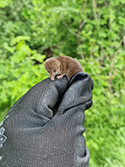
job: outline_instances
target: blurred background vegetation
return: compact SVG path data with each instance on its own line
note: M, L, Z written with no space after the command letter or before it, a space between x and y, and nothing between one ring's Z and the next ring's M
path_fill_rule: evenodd
M125 1L123 0L65 0L61 1L57 0L0 0L0 122L17 99L25 93L28 89L48 76L43 65L45 59L54 56L58 56L62 54L76 58L82 65L84 72L87 72L92 78L94 82L93 99L93 105L90 109L86 111L86 116L85 125L86 131L84 135L91 155L90 160L90 167L125 167Z

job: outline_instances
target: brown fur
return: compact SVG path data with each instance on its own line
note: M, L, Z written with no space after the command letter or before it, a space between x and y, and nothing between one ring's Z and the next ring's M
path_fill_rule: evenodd
M60 56L56 58L51 58L46 60L45 63L45 67L48 73L50 73L50 76L51 80L54 80L55 75L58 74L63 75L61 76L66 75L68 77L68 81L69 81L71 77L75 75L75 74L79 72L83 72L82 68L80 64L77 60L72 58L68 56ZM61 78L63 77L59 77L57 78Z

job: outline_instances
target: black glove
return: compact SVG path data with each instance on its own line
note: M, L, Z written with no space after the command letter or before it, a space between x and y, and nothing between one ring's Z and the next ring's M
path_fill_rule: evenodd
M23 96L14 104L1 124L0 129L0 167L66 167L89 167L89 152L86 146L85 140L83 136L83 132L85 131L83 124L84 124L84 111L89 108L92 104L92 95L91 91L93 88L93 82L88 74L78 73L71 79L69 84L65 75L62 80L60 79L56 79L52 82L49 78L44 80L33 87Z

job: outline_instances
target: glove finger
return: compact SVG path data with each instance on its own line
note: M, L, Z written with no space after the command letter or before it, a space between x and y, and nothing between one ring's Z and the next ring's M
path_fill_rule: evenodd
M69 86L66 92L63 97L62 101L59 107L58 112L60 111L60 114L63 114L64 113L71 108L76 107L76 106L84 104L84 110L90 108L92 104L92 96L93 82L91 78L90 78L88 74L84 73L77 73L71 80L69 83Z
M14 125L13 127L19 129L22 128L40 127L46 124L53 116L53 108L56 104L67 88L68 82L66 77L65 77L61 80L59 80L57 79L52 82L49 78L42 81L34 86L22 97L15 103L8 113L9 117L5 122L6 126L11 128L13 128L10 126L9 126L10 122Z
M63 77L61 80L55 79L53 82L49 80L50 81L46 88L44 89L45 93L42 98L42 96L41 96L37 106L37 113L43 113L41 114L47 117L52 118L53 114L53 109L58 102L61 98L66 90L68 85L68 82L67 77Z
M75 82L81 79L87 78L88 80L89 83L90 81L91 90L93 90L94 86L93 80L92 80L90 76L89 78L89 75L87 73L79 72L73 76L69 82L69 86L70 85Z

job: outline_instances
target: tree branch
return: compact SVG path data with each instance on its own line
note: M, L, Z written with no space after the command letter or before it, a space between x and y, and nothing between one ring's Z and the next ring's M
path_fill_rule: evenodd
M85 23L85 21L83 21L83 16L85 8L87 4L87 1L89 0L86 0L83 6L81 13L81 21L80 21L77 35L78 45L81 45L80 34L81 31ZM81 49L81 58L84 59L84 56L82 52L82 47Z
M66 26L70 33L77 37L77 34L76 34L69 28L67 24L63 21L64 25Z

